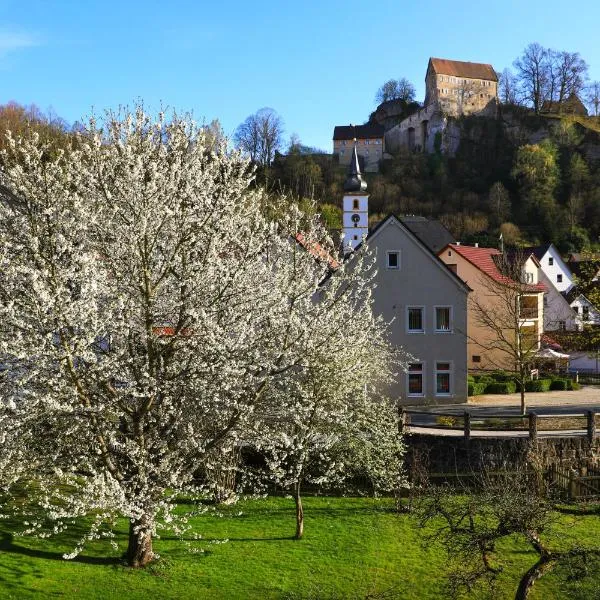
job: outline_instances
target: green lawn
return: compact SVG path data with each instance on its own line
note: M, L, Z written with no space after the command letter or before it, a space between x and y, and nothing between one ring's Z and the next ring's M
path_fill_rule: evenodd
M258 598L321 599L374 598L443 598L445 553L434 544L423 546L423 535L409 515L394 513L392 500L310 497L305 500L306 521L305 539L297 542L291 538L295 527L292 500L281 498L242 501L224 509L220 515L205 515L195 520L195 530L204 537L196 546L204 549L204 553L192 553L177 539L167 537L156 541L155 550L161 554L161 559L145 571L133 571L121 565L118 552L103 542L92 543L75 561L64 561L60 555L73 549L72 539L60 538L41 540L11 536L5 523L0 522L0 598L156 598L207 598L211 599ZM510 566L500 583L500 598L513 598L517 572L532 563L534 556L516 544L507 548ZM589 540L600 540L600 519L596 516L564 518L560 540L566 535ZM574 597L575 592L560 586L558 579L551 576L535 585L533 597L546 600ZM576 597L592 598L597 585L593 580ZM123 522L121 544L125 539L125 526Z

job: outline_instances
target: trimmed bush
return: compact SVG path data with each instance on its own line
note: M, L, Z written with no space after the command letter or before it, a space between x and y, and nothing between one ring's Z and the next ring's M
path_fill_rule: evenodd
M507 381L503 382L497 382L489 383L485 389L485 393L492 394L511 394L516 392L516 383L513 381Z
M514 374L505 372L503 371L497 371L492 374L493 379L498 382L504 382L513 381L514 379Z
M551 379L539 379L537 380L527 381L525 384L525 392L545 392L549 391L552 381Z
M468 396L473 396L480 395L484 393L487 385L490 385L486 382L480 383L472 382L468 382Z
M474 376L473 377L475 382L478 383L493 383L495 380L489 375L476 375Z
M579 382L570 381L571 387L568 389L575 391L580 389L581 388L581 384L577 383Z
M550 390L568 390L569 388L569 381L568 381L564 379L555 379L551 381Z

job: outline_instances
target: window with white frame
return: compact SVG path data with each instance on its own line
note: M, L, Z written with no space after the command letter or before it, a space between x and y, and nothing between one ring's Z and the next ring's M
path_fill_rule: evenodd
M424 333L424 307L407 307L407 331L410 333Z
M396 270L400 269L400 251L387 251L387 257L386 264L388 269L392 269Z
M410 363L408 369L408 396L423 396L424 394L423 363Z
M451 384L452 366L451 362L436 362L435 375L435 392L437 396L447 395L451 395L452 391Z
M452 331L452 308L448 306L436 306L434 309L434 315L435 333L448 333Z

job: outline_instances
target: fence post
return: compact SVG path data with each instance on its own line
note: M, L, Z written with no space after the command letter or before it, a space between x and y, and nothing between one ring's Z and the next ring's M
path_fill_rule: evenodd
M587 413L587 432L588 440L593 443L595 436L596 432L595 417L595 411L590 409Z
M467 442L468 441L470 440L471 430L471 416L469 412L465 411L464 414L464 438Z
M402 434L405 432L407 426L409 421L409 417L402 407L399 407L400 418L398 423L399 433Z
M568 492L569 496L569 500L574 500L576 497L576 488L575 475L573 469L570 469L569 474L569 488Z
M530 441L537 441L537 414L533 413L529 413L528 418L529 416L529 437Z

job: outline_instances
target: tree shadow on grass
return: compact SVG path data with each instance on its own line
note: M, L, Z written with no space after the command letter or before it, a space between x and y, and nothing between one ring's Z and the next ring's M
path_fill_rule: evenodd
M57 560L64 561L63 553L59 552L55 552L21 546L14 543L14 536L11 534L3 533L0 538L0 551L12 554L16 554L24 556L49 560ZM71 560L71 562L82 564L99 565L117 565L122 563L121 557L102 557L86 556L81 554Z

